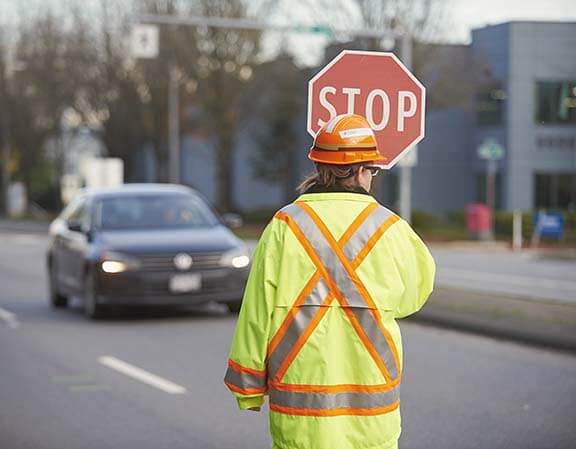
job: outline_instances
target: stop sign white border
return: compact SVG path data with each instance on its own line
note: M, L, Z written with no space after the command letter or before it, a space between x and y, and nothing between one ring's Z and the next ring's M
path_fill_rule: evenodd
M422 91L421 106L421 113L420 117L421 123L420 133L399 155L387 164L383 165L385 169L390 169L401 159L419 142L424 138L425 130L425 109L426 89L420 82L406 67L394 53L388 52L363 51L355 50L343 50L312 78L309 80L308 87L307 131L313 138L316 135L312 129L312 99L313 83L316 81L344 56L350 54L383 57L391 57L398 65L412 80Z

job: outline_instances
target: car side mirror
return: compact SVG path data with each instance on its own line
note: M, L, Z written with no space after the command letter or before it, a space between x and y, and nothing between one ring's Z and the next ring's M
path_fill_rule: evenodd
M67 222L68 231L69 230L74 232L78 232L83 233L82 224L80 221L76 220L71 220Z
M241 216L237 214L231 213L225 213L222 217L225 224L230 228L235 229L241 227L243 224L243 220Z

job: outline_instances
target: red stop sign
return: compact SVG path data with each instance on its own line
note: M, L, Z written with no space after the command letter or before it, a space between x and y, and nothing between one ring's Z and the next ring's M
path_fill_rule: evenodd
M411 147L419 142L424 136L425 88L394 54L382 52L356 51L344 50L309 81L308 94L308 111L307 130L314 137L323 124L335 116L346 113L353 113L361 115L367 119L375 133L380 151L386 159L385 168L392 168L406 153Z

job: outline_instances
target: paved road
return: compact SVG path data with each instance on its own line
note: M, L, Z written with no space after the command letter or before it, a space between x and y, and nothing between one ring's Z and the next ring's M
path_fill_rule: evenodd
M269 447L266 415L238 411L222 383L228 347L236 318L216 308L184 312L164 311L141 313L96 323L85 321L77 305L65 311L51 311L46 304L43 267L44 237L0 234L0 370L0 449L159 449L253 449ZM497 449L572 449L576 438L576 360L574 356L411 323L402 323L406 354L402 404L404 421L401 448L420 449ZM110 366L110 360L129 363L133 370L120 372ZM136 368L161 377L167 384L149 375L145 378ZM177 386L186 390L180 394L173 393Z

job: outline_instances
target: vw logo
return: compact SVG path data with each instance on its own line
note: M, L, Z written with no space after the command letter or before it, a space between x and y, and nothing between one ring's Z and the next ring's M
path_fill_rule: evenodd
M173 258L173 262L175 266L177 269L182 271L190 269L193 263L193 260L191 256L185 253L179 253Z

